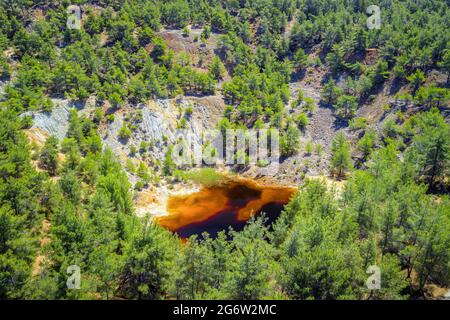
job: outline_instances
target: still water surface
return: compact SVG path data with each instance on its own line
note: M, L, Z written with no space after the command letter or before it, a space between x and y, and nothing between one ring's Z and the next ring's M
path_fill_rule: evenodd
M254 181L249 179L238 178L212 187L204 187L198 192L187 195L169 197L167 207L169 215L157 218L157 223L176 233L182 238L186 238L194 234L200 234L206 231L214 238L220 230L226 230L230 227L238 231L243 229L247 220L254 215L265 213L269 223L273 222L279 215L297 189L292 187L272 186L261 185Z

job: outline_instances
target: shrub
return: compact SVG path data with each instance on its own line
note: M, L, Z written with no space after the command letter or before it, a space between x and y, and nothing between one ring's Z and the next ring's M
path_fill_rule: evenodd
M311 141L310 140L306 143L305 150L305 151L307 155L311 155L313 151L313 145Z
M190 106L189 106L185 109L184 114L185 118L188 118L188 120L191 116L193 112L193 108Z
M111 123L112 121L113 123L115 119L115 115L114 114L110 114L106 116L107 121Z
M26 129L30 128L33 124L33 120L32 116L26 115L22 117L21 117L20 121L21 127L22 129Z
M343 119L348 119L353 117L356 111L357 105L356 97L348 95L343 95L338 98L336 104L335 103L335 108L337 116Z
M131 145L130 149L130 153L131 155L135 155L136 154L138 150L136 146L135 145Z
M123 140L127 140L129 139L131 135L131 130L127 127L129 126L123 125L119 132L119 138Z
M311 97L308 97L304 98L304 105L303 109L307 112L311 113L315 111L314 99L310 98Z
M190 30L186 25L183 29L182 33L183 37L189 37L190 33Z
M349 128L353 130L365 129L367 126L367 119L363 117L359 117L357 118L351 119L349 122Z
M308 124L308 118L306 114L304 113L302 113L297 116L296 121L298 125L301 129L305 129Z

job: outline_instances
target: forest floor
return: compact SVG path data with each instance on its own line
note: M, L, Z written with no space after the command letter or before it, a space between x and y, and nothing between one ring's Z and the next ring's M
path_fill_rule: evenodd
M32 265L32 275L35 276L39 275L41 272L41 270L46 262L46 259L45 248L50 242L50 238L49 231L50 233L51 224L49 220L45 218L42 222L41 235L39 239L39 250Z

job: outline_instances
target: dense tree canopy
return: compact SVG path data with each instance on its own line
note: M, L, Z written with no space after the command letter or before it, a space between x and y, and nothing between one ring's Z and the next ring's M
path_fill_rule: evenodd
M448 2L435 0L381 1L383 28L372 30L365 28L369 1L281 0L226 1L210 0L130 1L126 0L80 1L83 11L82 29L68 29L66 8L57 1L3 1L0 5L0 79L2 86L0 101L0 299L359 299L401 299L424 295L430 283L448 288L450 281L450 204L448 194L450 155L450 131L444 108L449 101L450 11ZM148 215L136 216L129 173L136 172L135 190L147 187L153 183L151 172L156 167L167 180L177 171L169 145L159 163L127 163L128 174L112 151L103 144L98 130L124 106L133 107L149 100L183 95L224 97L226 108L217 128L279 128L282 160L301 156L303 136L315 111L315 100L291 89L312 69L323 75L316 104L329 109L336 134L329 147L329 171L339 179L348 179L336 189L327 180L301 178L300 189L271 226L264 215L250 219L242 231L224 230L215 237L205 234L183 239L156 224ZM30 144L25 133L30 125L29 111L51 112L55 98L66 98L76 105L84 103L95 96L92 114L70 110L67 132L62 140L49 135L41 146ZM174 52L162 36L162 28L182 30L182 37L191 38L190 30L201 29L195 40L201 49L214 43L213 57L207 61L193 61L186 52ZM373 111L388 116L371 128L357 112L376 98L377 93L389 91L397 93L395 100L406 101L406 108L392 102ZM372 265L381 268L382 289L370 290L366 287L367 271ZM67 287L68 267L76 265L81 269L81 288L73 291ZM125 122L118 133L125 144L133 134L133 125ZM179 128L185 128L193 110L186 108L179 120ZM345 132L358 131L358 139L351 141ZM311 141L304 147L308 157L313 153ZM148 151L147 141L133 152Z

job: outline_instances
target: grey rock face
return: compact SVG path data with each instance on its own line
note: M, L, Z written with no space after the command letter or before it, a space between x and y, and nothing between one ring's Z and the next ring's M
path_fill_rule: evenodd
M59 139L63 139L67 133L69 117L69 111L72 107L67 100L53 99L52 100L55 106L51 112L42 112L28 111L20 116L25 116L25 115L33 117L33 126L30 128L37 128L41 129L45 131L50 135L54 135Z
M156 113L155 111L144 108L142 111L142 122L137 133L136 138L147 139L151 139L159 141L162 141L164 136L167 136L168 140L173 142L174 138L173 131L175 129L168 125L168 123L164 121L164 117L160 114Z
M191 143L197 147L201 145L202 136L205 131L215 127L214 112L206 105L181 98L179 99L165 99L152 101L148 104L141 104L122 108L114 114L114 121L100 126L99 133L103 141L103 147L112 149L123 164L131 155L132 145L139 150L141 142L146 142L150 148L147 152L147 159L162 161L169 145L173 145L181 138L188 136ZM79 112L87 114L91 108L81 106L77 107L67 100L54 99L54 107L51 112L25 112L22 116L28 115L33 117L33 124L31 128L37 128L62 140L67 133L70 113L71 108L77 108ZM176 128L184 114L184 110L190 106L193 111L187 119L186 128L182 130ZM129 128L133 127L131 136L125 141L119 137L120 131L126 123ZM137 111L142 116L138 119L131 115L129 123L125 120L128 112L137 115ZM132 155L138 160L142 159L141 152Z

